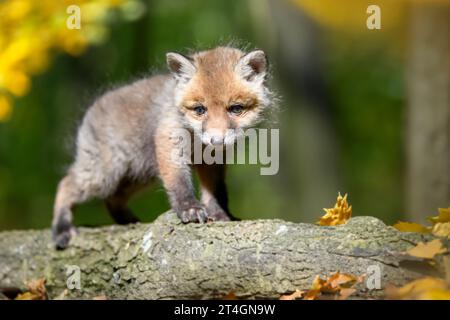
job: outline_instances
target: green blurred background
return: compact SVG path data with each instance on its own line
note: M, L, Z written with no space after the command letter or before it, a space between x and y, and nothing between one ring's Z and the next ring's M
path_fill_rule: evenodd
M57 53L45 71L33 77L31 90L24 96L14 100L14 109L8 120L0 123L0 229L44 228L50 225L55 188L72 158L74 134L84 111L95 96L111 86L153 73L165 70L165 52L209 48L232 41L240 45L262 48L268 53L272 68L271 87L281 96L279 117L273 127L280 128L281 146L279 175L260 177L258 165L235 165L230 167L228 179L231 211L237 216L244 219L279 218L300 222L314 222L323 214L322 207L333 207L338 192L347 193L355 215L372 215L391 223L406 217L404 201L404 116L406 100L405 74L406 54L406 13L387 14L382 30L366 30L366 11L355 13L354 0L345 6L349 15L359 14L362 22L327 23L327 13L321 18L307 7L293 1L253 1L151 0L143 2L145 9L132 22L111 14L107 22L109 35L102 43L90 46L79 56ZM130 204L142 221L150 221L169 208L163 189L159 186L138 195ZM76 208L75 219L77 225L100 225L113 223L102 202L95 200ZM383 10L399 10L395 5L392 9L386 6Z

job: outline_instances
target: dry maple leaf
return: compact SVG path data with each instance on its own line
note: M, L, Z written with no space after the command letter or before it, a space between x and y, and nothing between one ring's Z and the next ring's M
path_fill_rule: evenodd
M47 300L47 295L45 285L46 279L44 278L39 278L41 279L32 280L27 283L28 291L18 295L15 299L16 300Z
M232 291L229 292L229 293L222 298L222 300L237 300L237 298L234 292Z
M327 280L327 285L333 290L336 288L342 289L343 288L348 288L362 281L362 277L358 277L350 274L341 273L337 272L336 273L330 276Z
M442 279L430 277L426 277L411 282L407 284L402 287L398 288L391 286L386 288L386 294L387 298L392 299L406 299L410 300L414 299L419 300L439 300L437 299L450 300L450 291L445 281Z
M428 219L431 223L435 224L441 222L441 223L450 222L450 207L448 208L438 208L439 214L438 216L432 217L428 217Z
M439 215L434 217L428 217L428 220L434 225L430 227L427 227L417 223L403 222L400 221L392 226L400 231L405 232L428 233L432 233L434 236L439 237L450 238L450 208L439 208Z
M315 300L321 293L322 287L325 285L326 281L326 280L321 279L320 276L317 275L313 281L311 288L307 291L304 297L304 300Z
M282 295L279 300L293 300L302 298L305 293L304 291L296 290L292 294Z
M414 247L407 250L406 253L412 256L420 258L428 259L432 259L435 255L444 253L448 250L442 246L442 244L441 240L437 239L425 243L421 242Z
M438 222L433 226L432 233L434 236L446 238L450 238L450 222Z
M363 277L359 277L349 274L337 272L329 276L326 280L322 279L318 276L316 276L310 289L306 293L304 297L305 300L313 300L318 298L321 293L330 293L335 294L339 293L340 295L337 299L345 299L347 298L356 291L353 287L358 283L362 282ZM346 290L351 289L353 290Z
M420 224L416 223L404 222L400 221L393 225L393 227L402 232L407 232L426 233L430 233L431 229Z
M341 300L345 300L354 293L356 292L356 289L352 288L343 288L340 290L339 297L336 299Z
M345 194L343 198L339 192L334 208L329 208L331 209L324 208L325 213L318 222L319 225L324 226L333 226L346 223L350 218L352 214L352 207L348 205L347 198L347 194Z

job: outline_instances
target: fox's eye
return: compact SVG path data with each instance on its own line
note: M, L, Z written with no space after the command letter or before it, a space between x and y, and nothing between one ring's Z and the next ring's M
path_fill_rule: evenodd
M196 106L193 110L196 114L200 116L201 115L205 114L206 113L206 109L203 105L200 105Z
M240 115L244 110L244 109L243 105L239 104L234 104L229 107L228 111L234 115Z

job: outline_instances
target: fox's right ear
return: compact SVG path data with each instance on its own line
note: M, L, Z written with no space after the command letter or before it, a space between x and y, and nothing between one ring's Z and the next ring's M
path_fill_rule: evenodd
M182 80L187 81L191 79L196 72L196 68L194 64L192 59L181 54L172 52L166 53L167 64L169 69L174 76L178 80Z

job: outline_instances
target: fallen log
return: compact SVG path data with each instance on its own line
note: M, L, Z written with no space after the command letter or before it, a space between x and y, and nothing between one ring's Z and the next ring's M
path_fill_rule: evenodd
M0 233L0 288L24 288L26 281L45 277L49 298L77 298L90 299L103 294L109 299L220 299L231 292L238 298L277 298L289 292L308 289L316 275L327 276L336 271L360 275L367 274L368 270L380 270L381 288L374 288L363 282L358 287L355 298L383 298L386 284L401 285L425 275L440 275L442 271L439 263L434 265L418 259L406 260L402 252L420 242L429 239L429 235L399 232L373 217L354 217L344 225L328 227L302 223L293 223L280 220L262 220L183 225L171 211L162 215L154 223L123 226L116 225L97 228L79 228L79 235L72 239L69 249L60 252L54 249L49 230L7 231ZM72 283L79 269L79 285Z

